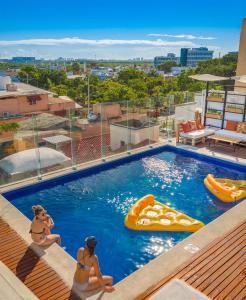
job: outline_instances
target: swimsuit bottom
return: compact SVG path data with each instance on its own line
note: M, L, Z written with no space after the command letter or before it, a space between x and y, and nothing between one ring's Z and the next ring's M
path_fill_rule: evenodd
M80 291L81 292L85 290L86 290L87 286L88 288L89 282L89 281L83 283L79 283L74 280L73 285L73 287Z
M40 241L34 241L34 243L40 246L46 241L48 240L48 239L47 235L44 235L41 239Z

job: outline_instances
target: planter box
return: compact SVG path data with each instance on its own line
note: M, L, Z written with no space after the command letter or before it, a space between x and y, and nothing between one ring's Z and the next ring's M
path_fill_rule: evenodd
M207 100L213 102L219 102L223 103L224 102L224 98L216 97L207 97Z
M243 109L237 108L226 108L225 111L227 112L238 113L240 113L238 114L243 113Z
M206 117L208 118L217 119L221 120L222 119L222 115L215 114L211 113L206 113Z

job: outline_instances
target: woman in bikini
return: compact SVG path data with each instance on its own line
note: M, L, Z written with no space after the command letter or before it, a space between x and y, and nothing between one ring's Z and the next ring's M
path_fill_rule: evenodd
M77 266L76 271L74 277L74 288L82 292L86 292L96 290L101 288L106 292L110 292L114 291L114 287L112 286L113 278L110 276L102 276L100 270L98 259L94 253L97 242L95 237L91 236L86 238L85 243L85 248L79 248L77 255Z
M42 206L38 205L34 205L36 206L32 206L32 209L34 214L34 218L31 225L30 232L33 242L41 246L48 246L56 242L60 245L61 242L60 235L56 234L51 234L50 231L54 224L53 220L48 216L47 215L45 210Z

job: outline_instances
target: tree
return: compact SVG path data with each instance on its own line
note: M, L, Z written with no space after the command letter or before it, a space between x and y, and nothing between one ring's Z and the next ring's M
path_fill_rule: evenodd
M137 70L133 68L127 68L121 71L120 72L118 76L118 80L119 82L124 84L128 84L129 80L136 79L144 79L145 75L144 72Z
M72 70L74 74L78 74L80 71L80 64L78 62L74 62L72 65Z
M0 122L0 134L1 134L5 132L14 132L19 128L19 124L15 122Z
M237 54L228 54L220 58L212 59L207 61L201 62L199 62L196 71L196 73L200 74L204 74L206 73L219 76L231 77L235 75L237 64Z
M170 73L171 72L171 68L178 65L177 64L175 61L167 61L158 66L158 70L163 71L166 73Z

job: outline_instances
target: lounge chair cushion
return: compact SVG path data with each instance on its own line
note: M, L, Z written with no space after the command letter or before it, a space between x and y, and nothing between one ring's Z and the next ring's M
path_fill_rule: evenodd
M240 133L235 131L225 130L227 129L223 129L216 131L216 135L218 135L231 138L240 139L242 141L246 141L246 134L244 133Z
M191 139L198 139L211 135L215 133L215 130L211 129L209 129L205 128L205 129L198 130L186 133L180 133L180 136L184 138Z
M226 123L226 130L232 131L236 131L237 129L238 122L236 121L231 120L227 120Z
M192 130L192 129L189 123L190 122L185 122L181 123L181 126L183 130L185 133L193 131Z

